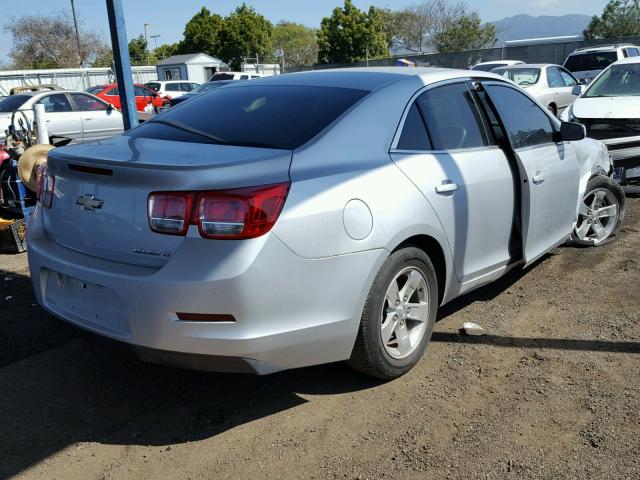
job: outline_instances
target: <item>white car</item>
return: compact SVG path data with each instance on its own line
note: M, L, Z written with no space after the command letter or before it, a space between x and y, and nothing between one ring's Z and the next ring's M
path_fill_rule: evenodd
M45 108L45 115L49 137L57 137L63 139L70 139L72 143L82 143L106 138L121 133L123 129L123 121L121 113L108 103L89 93L74 91L42 91L38 92L27 92L7 97L0 101L0 141L4 142L5 132L9 127L13 118L14 125L18 128L19 119L33 123L33 110L35 105L43 104Z
M229 71L227 72L218 72L211 76L208 81L210 82L226 80L247 80L259 78L263 77L263 75L258 73L238 72Z
M602 141L607 147L612 158L615 178L622 184L640 184L640 56L621 60L611 65L600 74L586 89L580 85L575 90L585 90L570 108L562 115L563 120L582 123L587 129L588 136Z
M161 97L169 97L169 99L177 98L185 94L190 92L200 85L198 83L181 80L176 80L164 81L158 80L156 81L146 83L145 86L155 90Z
M568 56L563 65L568 70L582 83L588 84L590 82L609 65L617 61L627 58L636 57L640 55L640 47L632 44L617 44L581 48L576 50Z
M507 67L503 67L492 70L492 72L506 77L521 87L525 89L541 103L555 116L560 114L575 101L578 95L572 89L579 84L577 79L561 66L550 64L523 64Z
M478 63L471 67L470 70L475 70L489 72L497 68L511 66L521 64L525 62L514 60L496 60L498 61L484 62Z

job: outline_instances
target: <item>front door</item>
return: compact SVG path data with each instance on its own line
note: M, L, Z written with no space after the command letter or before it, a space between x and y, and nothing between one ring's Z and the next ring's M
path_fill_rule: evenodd
M122 115L114 109L109 107L107 104L85 93L69 93L76 110L81 115L83 130L82 141L85 142L106 138L122 132L123 126Z
M480 278L506 266L510 261L510 242L515 209L514 177L505 153L495 145L483 122L472 93L463 81L427 89L414 101L407 113L400 136L391 152L392 159L421 191L436 212L446 234L452 253L457 279L463 284Z
M570 143L557 140L559 127L555 121L529 97L512 86L503 83L483 82L484 87L503 125L519 166L522 197L522 231L525 263L529 264L568 238L574 225L579 188L579 167L577 158Z

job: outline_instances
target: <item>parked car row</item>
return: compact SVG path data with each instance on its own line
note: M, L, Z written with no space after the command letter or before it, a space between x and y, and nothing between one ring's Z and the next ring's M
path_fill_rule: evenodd
M614 238L624 216L625 193L610 179L611 163L603 143L586 137L584 125L559 121L548 108L506 77L480 71L388 67L312 71L247 82L236 81L185 101L126 133L93 145L77 145L50 150L47 166L40 170L40 201L28 227L29 265L37 301L49 312L84 329L131 345L143 359L193 368L260 373L344 360L356 369L380 378L395 378L415 366L427 347L439 307L459 296L499 278L515 267L526 266L569 239L580 245L603 245ZM554 75L541 65L537 83ZM602 89L597 79L590 88Z

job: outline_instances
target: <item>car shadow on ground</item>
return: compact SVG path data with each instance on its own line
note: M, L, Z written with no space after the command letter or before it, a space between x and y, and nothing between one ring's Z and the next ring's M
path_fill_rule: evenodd
M93 442L111 445L141 445L162 446L211 438L235 427L297 407L307 402L305 395L337 395L378 387L382 382L353 372L340 363L283 372L264 377L217 374L181 370L142 363L119 349L108 348L55 319L35 304L28 277L0 270L0 282L11 277L4 285L0 301L13 297L1 305L0 325L7 334L0 336L0 471L0 478L10 477L79 442ZM631 342L606 342L585 340L535 339L490 336L474 337L435 332L433 341L491 344L499 346L638 352L638 345ZM527 272L516 268L502 279L453 302L442 310L440 320L477 300L485 301L495 297L518 281Z

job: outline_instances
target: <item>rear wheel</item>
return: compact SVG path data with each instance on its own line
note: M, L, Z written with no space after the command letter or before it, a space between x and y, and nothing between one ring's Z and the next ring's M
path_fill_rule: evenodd
M586 192L580 205L579 217L572 236L573 242L578 245L591 246L597 246L605 244L612 240L621 226L624 216L625 200L624 191L608 177L599 176L591 179L587 185Z
M417 363L425 351L430 338L435 321L438 303L438 283L433 265L426 252L414 247L406 247L391 254L381 268L372 286L365 304L357 339L349 363L351 367L366 374L385 379L395 378L404 374Z

